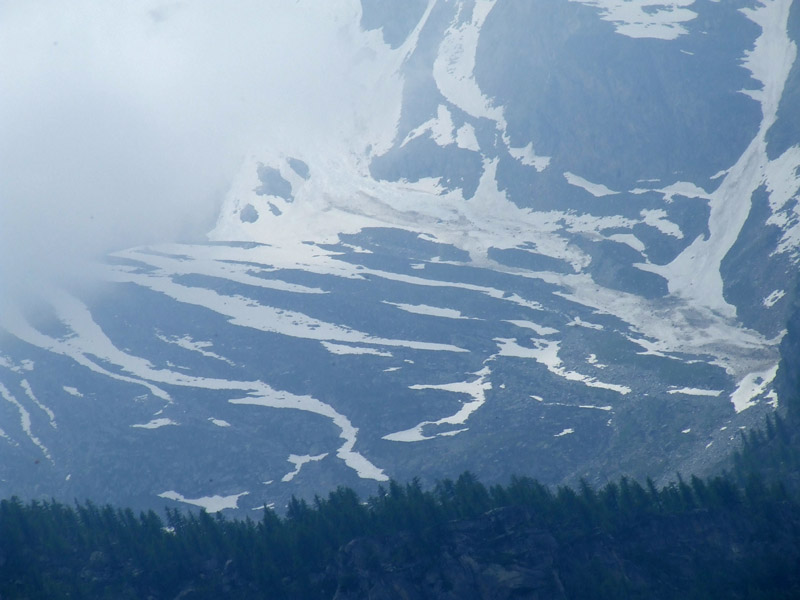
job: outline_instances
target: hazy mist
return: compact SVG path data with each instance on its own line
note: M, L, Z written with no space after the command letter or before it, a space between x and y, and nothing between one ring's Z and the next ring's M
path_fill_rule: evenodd
M75 280L88 273L90 262L111 250L160 241L197 239L213 226L216 210L243 156L258 146L280 145L292 139L336 135L336 121L352 110L356 95L364 93L353 67L353 55L359 51L351 30L360 10L357 1L345 0L330 3L251 0L224 3L202 0L187 2L130 1L11 1L0 4L0 76L5 84L0 109L0 300L19 295L25 288L36 290L45 282Z

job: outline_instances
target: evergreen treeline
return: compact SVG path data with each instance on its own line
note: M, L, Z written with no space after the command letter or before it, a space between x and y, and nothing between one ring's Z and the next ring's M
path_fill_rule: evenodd
M740 485L744 485L753 473L757 473L767 481L783 483L795 496L800 497L800 396L786 398L786 409L766 416L764 424L760 429L751 429L747 434L741 433L741 447L733 453L733 473Z
M293 498L284 519L267 509L261 520L230 520L204 512L189 514L168 510L164 520L153 512L140 513L87 503L70 507L55 501L23 503L16 499L0 501L0 598L331 598L360 577L342 559L342 549L353 539L387 540L395 564L434 563L443 551L453 552L453 523L479 522L513 506L523 515L513 528L545 532L554 542L554 558L565 597L631 598L642 586L629 576L652 577L661 590L671 590L669 552L689 553L680 564L680 581L693 582L701 597L800 598L800 507L780 484L767 484L753 474L742 489L733 476L682 479L659 489L649 479L644 486L625 477L596 490L583 481L577 489L563 487L553 490L527 477L513 478L508 485L487 487L467 472L454 481L446 480L425 491L416 480L404 485L394 482L364 503L352 489L341 488L310 503ZM576 548L602 548L628 561L619 569L594 556L580 558ZM675 594L649 597L691 597L676 583ZM459 536L469 538L470 527L461 527ZM490 549L491 540L474 540ZM387 568L376 560L375 571ZM655 537L651 551L645 540Z

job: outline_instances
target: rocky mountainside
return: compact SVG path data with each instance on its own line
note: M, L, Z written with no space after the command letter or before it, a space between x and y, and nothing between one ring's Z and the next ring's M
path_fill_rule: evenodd
M490 483L521 472L551 483L609 480L622 473L664 481L677 471L702 473L727 456L742 430L782 403L777 377L780 346L796 295L800 241L800 63L796 60L800 5L791 0L617 2L610 0L439 0L402 2L340 0L325 5L301 1L292 11L322 11L356 91L353 103L319 127L261 140L244 161L205 244L170 243L120 250L107 257L95 288L63 285L41 290L40 304L6 305L0 319L0 495L92 498L144 507L170 505L249 511L346 484L365 492L390 477L428 482L469 469Z

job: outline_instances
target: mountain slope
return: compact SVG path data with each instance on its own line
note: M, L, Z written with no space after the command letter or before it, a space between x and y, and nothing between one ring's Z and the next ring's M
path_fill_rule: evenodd
M729 453L739 428L749 427L781 401L772 384L797 282L800 144L796 132L798 2L645 2L635 6L602 0L517 2L506 0L390 3L366 0L331 4L360 85L360 102L317 137L289 134L250 153L231 187L207 244L165 244L116 252L104 263L102 290L54 289L42 292L49 309L9 308L0 317L1 492L32 496L87 497L152 507L168 502L246 510L346 484L369 490L388 478L431 480L469 469L491 483L519 471L553 484L585 477L598 483L623 473L669 478L675 470L701 472Z

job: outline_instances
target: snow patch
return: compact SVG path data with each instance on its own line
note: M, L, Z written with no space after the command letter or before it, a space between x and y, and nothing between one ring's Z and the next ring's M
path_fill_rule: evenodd
M436 144L443 147L447 146L455 142L454 131L454 125L450 111L444 105L439 104L437 108L437 116L427 121L410 132L400 145L402 147L412 140L422 135L430 131L431 137ZM474 139L474 128L472 132Z
M731 400L737 413L753 406L757 403L755 399L758 396L765 393L768 387L774 379L777 373L778 366L777 363L774 367L762 371L750 373L741 380L737 386L736 390L731 394Z
M779 300L785 296L785 290L775 290L772 292L762 300L762 305L768 308L770 308L776 304Z
M683 240L684 234L676 224L666 218L668 214L662 209L653 209L651 210L641 210L641 215L645 224L653 227L665 234Z
M565 172L564 176L569 184L583 189L596 197L601 197L618 194L619 192L610 189L604 185L591 182L570 172Z
M519 345L515 339L494 338L499 347L498 356L503 356L533 359L547 367L550 372L569 381L579 382L589 387L607 389L625 395L631 392L631 387L603 382L589 376L565 369L561 360L558 356L560 342L541 339L531 339L536 348L527 348Z
M484 95L474 78L475 60L480 30L488 14L495 4L496 0L476 0L472 13L471 21L458 24L458 16L445 33L433 66L433 76L438 89L447 100L471 116L477 118L487 118L500 124L505 124L502 108L493 106L491 100Z
M158 333L156 337L163 342L176 345L184 349L201 354L203 356L216 359L226 363L232 366L236 366L233 362L222 356L206 349L213 347L213 343L206 341L195 341L188 334L181 337L176 336L168 337Z
M765 397L767 401L766 403L774 409L778 409L779 399L777 393L773 388Z
M345 345L322 341L321 343L329 353L340 355L372 355L386 357L390 357L393 355L390 352L382 351L373 348Z
M533 322L524 320L507 320L505 321L518 327L532 330L538 334L543 336L556 334L560 331L549 327L543 326Z
M175 426L180 425L171 419L167 418L158 418L152 420L147 423L143 424L134 424L129 427L135 428L150 429L156 429L167 426Z
M289 408L306 411L330 418L337 427L341 429L340 437L344 442L337 451L337 456L361 478L383 481L389 480L382 470L378 468L362 455L353 449L357 440L358 428L354 427L347 417L339 413L329 405L309 396L299 396L286 392L279 392L260 382L254 382L249 396L242 398L228 400L231 404L242 405L253 405L274 408Z
M238 499L250 492L244 492L228 496L217 495L192 499L187 498L175 491L166 491L158 494L158 497L188 504L202 508L211 513L215 513L227 509L238 509Z
M50 408L41 403L35 395L28 381L24 379L19 383L28 398L41 410L47 415L52 428L57 429L57 425L54 412Z
M508 138L504 138L508 147L509 154L523 165L534 167L538 172L542 172L548 167L551 160L551 157L535 155L532 142L522 148L514 148L510 146L510 141Z
M800 144L788 149L779 157L768 163L764 176L769 198L770 208L773 214L767 219L767 224L776 225L782 229L782 236L773 254L792 253L796 258L800 241L800 183Z
M423 315L427 315L453 319L470 319L457 310L448 308L435 307L426 305L413 305L400 303L396 303L387 301L383 301L384 304L388 304L406 312Z
M288 482L294 479L300 472L303 466L304 465L310 462L318 462L328 456L327 452L316 456L290 454L287 461L295 465L295 469L283 476L281 482Z
M607 365L600 363L597 358L596 354L592 353L587 356L586 362L596 368L602 369L607 368Z
M423 429L428 426L451 425L463 425L475 411L486 402L486 392L491 389L492 385L488 378L491 372L488 366L484 366L481 370L473 374L477 376L476 380L444 384L411 385L410 389L417 390L430 389L441 390L461 394L466 394L473 399L469 402L465 402L455 414L435 421L424 421L409 429L386 435L381 438L389 441L406 442L416 442L434 438L438 436L451 436L467 430L462 429L439 432L429 436L423 435Z
M480 151L480 147L476 135L474 127L468 123L464 123L458 130L456 136L456 142L457 146L463 149L474 151Z
M619 233L617 234L613 234L607 237L609 240L625 244L637 251L643 253L646 249L645 244L633 234L623 234Z
M677 394L696 396L700 396L717 397L721 395L723 391L721 390L706 389L698 388L683 387L681 388L676 388L668 390L667 393L672 395Z
M35 446L37 446L44 456L52 463L54 463L49 451L37 436L33 434L31 426L32 424L30 414L2 383L0 383L0 395L9 403L16 407L20 417L20 425L23 431Z
M575 316L571 322L567 323L567 326L573 327L577 326L595 330L603 330L604 328L602 325L584 321L578 316Z

